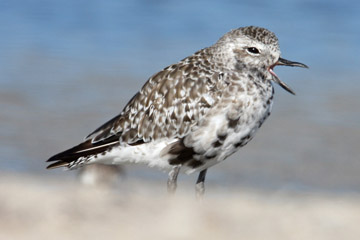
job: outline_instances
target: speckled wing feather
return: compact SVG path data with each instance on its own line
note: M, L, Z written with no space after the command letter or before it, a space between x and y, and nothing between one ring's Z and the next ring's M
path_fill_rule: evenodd
M180 138L184 136L188 133L192 126L196 125L199 120L206 113L208 109L214 105L221 95L219 79L223 74L211 71L208 65L209 63L203 55L206 54L206 48L176 64L170 66L159 72L150 78L142 88L130 101L124 109L122 113L99 128L87 137L85 140L91 139L93 143L98 142L120 133L120 144L137 144L167 137L171 138L175 137Z
M51 161L62 160L62 163L55 163L53 167L63 166L72 161L76 160L81 156L86 157L90 154L93 155L105 151L107 147L112 147L116 144L125 145L136 145L164 138L182 138L191 130L206 113L218 100L221 96L221 90L223 86L221 79L224 75L220 72L213 72L214 66L210 66L209 57L207 56L209 49L203 49L176 64L170 66L159 72L151 77L137 94L132 98L120 114L103 125L86 137L83 143L73 148L56 155L47 161Z

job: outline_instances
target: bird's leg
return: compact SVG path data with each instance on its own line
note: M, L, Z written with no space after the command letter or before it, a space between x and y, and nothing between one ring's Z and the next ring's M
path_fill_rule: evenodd
M179 166L174 166L170 172L169 171L169 175L167 183L167 190L169 194L174 194L176 190L177 186L177 179L181 165L177 165Z
M203 169L199 174L195 187L196 193L195 191L196 197L199 201L200 200L203 198L205 191L205 187L204 182L205 184L205 179L207 171L207 169Z

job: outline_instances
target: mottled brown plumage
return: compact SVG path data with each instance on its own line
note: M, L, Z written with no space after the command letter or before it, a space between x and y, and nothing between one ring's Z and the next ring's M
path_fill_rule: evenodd
M125 143L132 144L139 141L143 142L147 142L166 137L170 138L175 137L181 138L186 135L189 131L218 99L221 97L221 93L227 84L218 80L222 77L220 73L211 71L211 69L218 68L215 64L210 64L207 56L211 56L209 49L203 49L192 56L168 67L151 77L127 105L121 114L89 135L87 139L93 139L93 143L105 139L110 136L115 132L121 132L120 143Z
M57 161L47 168L63 166L70 168L75 168L85 164L99 162L111 164L134 163L143 163L165 169L173 167L174 171L170 175L169 185L172 190L180 167L188 172L201 171L197 184L203 184L207 168L223 160L251 140L256 131L270 114L274 92L272 81L276 82L286 90L293 93L291 89L277 77L273 70L276 65L281 65L307 67L303 64L280 58L278 40L274 34L266 29L251 26L233 30L223 36L214 45L199 51L175 64L169 66L150 77L141 89L129 102L120 114L97 129L86 138L84 142L73 148L52 157L47 161Z

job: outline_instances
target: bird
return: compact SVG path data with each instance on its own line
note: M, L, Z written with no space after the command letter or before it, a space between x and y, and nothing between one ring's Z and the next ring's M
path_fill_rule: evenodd
M46 162L52 162L46 169L62 167L73 169L89 164L96 163L121 165L130 163L148 165L168 172L167 191L172 194L176 191L179 172L190 174L196 172L198 176L195 186L196 197L203 197L205 190L205 179L208 168L224 160L249 142L271 113L274 94L274 82L288 92L295 95L294 91L274 73L274 66L286 66L308 68L304 63L282 59L277 36L265 27L249 26L234 29L226 33L215 43L209 47L204 48L176 63L168 66L150 77L143 86L123 108L122 112L92 132L79 144L49 158Z

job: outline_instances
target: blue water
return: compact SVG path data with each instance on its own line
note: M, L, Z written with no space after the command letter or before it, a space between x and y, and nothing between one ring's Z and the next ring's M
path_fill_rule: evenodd
M48 0L16 1L0 1L0 133L0 169L16 171L43 171L44 161L51 154L77 143L82 137L117 113L148 77L160 69L185 57L202 48L212 44L227 31L241 26L254 25L265 27L275 32L279 39L284 58L303 62L311 67L308 71L281 68L275 70L299 93L296 101L279 91L278 116L290 109L298 109L297 114L304 113L305 120L332 129L350 128L353 135L344 139L358 139L360 117L357 93L360 88L359 80L360 46L360 2L355 0L347 1L324 0L318 1L283 0L267 1L254 0L244 1L227 0L217 1L145 1L85 0L81 1L65 0L60 1ZM354 164L353 169L360 169L354 158L359 152L349 147L351 143L340 144L342 156L332 161L348 161ZM353 178L344 180L344 184L339 187L349 188L360 181L354 174ZM335 146L323 144L322 151ZM344 169L343 175L352 175ZM331 167L336 173L336 166Z
M111 65L123 65L127 67L120 72L126 71L144 76L152 73L157 69L188 55L197 49L211 45L223 34L231 29L248 25L259 25L270 29L278 35L284 55L305 61L312 67L324 70L351 71L358 65L360 49L360 19L358 12L360 5L359 1L227 1L77 1L65 0L63 1L0 1L0 8L0 54L1 74L6 76L1 79L1 83L12 82L10 72L16 70L22 59L34 54L52 58L70 60L64 72L76 73L79 69L78 64L95 64L102 68Z

